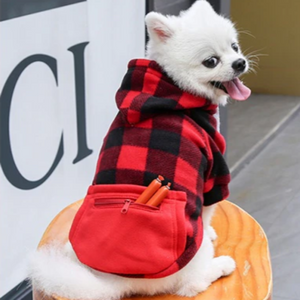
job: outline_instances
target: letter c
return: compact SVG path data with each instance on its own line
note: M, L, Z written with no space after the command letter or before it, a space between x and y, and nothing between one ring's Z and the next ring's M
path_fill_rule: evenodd
M34 189L46 181L56 168L64 153L63 136L62 132L57 153L52 165L46 174L40 179L35 181L31 181L25 178L19 171L14 160L12 152L9 130L9 125L10 111L13 93L20 76L28 66L35 62L43 62L49 67L53 74L57 85L58 84L57 75L57 64L56 59L50 56L41 54L36 54L26 58L17 65L8 78L3 88L0 98L0 142L1 140L0 149L0 160L4 174L10 183L17 188L25 190Z

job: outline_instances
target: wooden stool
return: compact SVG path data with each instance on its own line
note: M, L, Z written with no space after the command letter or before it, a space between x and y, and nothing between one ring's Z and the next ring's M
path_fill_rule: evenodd
M195 300L251 300L271 300L272 284L272 276L268 244L264 231L256 221L248 214L237 206L227 201L221 201L218 206L212 224L217 233L218 237L215 242L216 256L225 255L230 255L236 262L237 268L231 276L220 278L215 282L204 292L193 298ZM39 247L51 242L53 240L58 240L64 243L67 242L69 232L74 216L82 203L82 199L72 204L59 213L46 230L40 242ZM167 295L150 297L134 297L133 300L175 300L192 299L183 297ZM46 296L33 288L33 300L68 300L63 298L55 296Z

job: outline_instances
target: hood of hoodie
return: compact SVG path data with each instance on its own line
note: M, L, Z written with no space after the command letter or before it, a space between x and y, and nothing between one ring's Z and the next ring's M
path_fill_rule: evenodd
M183 91L173 82L155 61L144 59L136 59L130 61L128 65L128 70L124 77L121 86L116 95L116 102L119 110L128 123L135 124L149 118L158 113L165 113L168 111L172 111L200 109L211 115L216 114L217 105L212 104L209 100L202 97L193 95Z

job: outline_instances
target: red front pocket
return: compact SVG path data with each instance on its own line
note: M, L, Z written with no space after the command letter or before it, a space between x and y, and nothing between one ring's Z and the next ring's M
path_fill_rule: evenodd
M186 242L185 212L186 196L184 192L170 191L168 196L158 208L133 202L146 187L131 185L100 185L91 187L84 203L75 217L70 234L70 240L79 260L83 263L97 270L110 273L141 276L159 273L170 267L184 251Z

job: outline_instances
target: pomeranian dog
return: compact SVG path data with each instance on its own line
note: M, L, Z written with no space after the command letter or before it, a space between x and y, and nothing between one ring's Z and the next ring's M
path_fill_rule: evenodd
M247 71L249 66L239 47L237 33L231 21L217 14L206 0L197 0L191 8L177 16L164 16L153 11L145 17L149 38L147 48L147 62L131 62L131 67L146 69L150 66L150 73L144 74L145 79L156 76L146 90L155 90L156 95L165 93L164 87L172 86L172 93L168 94L168 104L179 111L163 117L167 129L174 130L171 135L165 134L165 143L168 144L168 138L177 134L176 121L174 127L167 118L182 118L181 110L197 108L193 101L200 101L208 110L219 105L225 105L229 96L236 100L246 100L250 95L250 90L237 78ZM71 299L114 300L137 294L150 295L169 293L183 296L192 297L205 290L218 278L231 274L235 268L235 261L229 256L214 257L213 241L217 236L210 224L216 202L228 196L225 187L222 195L215 201L210 201L201 209L195 209L198 197L185 211L192 211L192 220L203 217L197 221L202 230L197 236L190 227L189 250L188 259L177 260L178 269L170 274L149 278L131 278L99 271L89 267L79 261L70 242L63 246L53 244L42 248L35 253L30 268L30 277L35 287L47 294L54 294ZM105 156L105 151L119 145L108 137L103 147L104 159L98 164L104 171L97 173L93 184L123 183L147 185L139 179L139 172L125 173L126 181L116 180L117 175L108 168L109 161ZM213 184L227 186L229 175L226 166L217 167L220 150L214 149L216 156L207 159L203 165L195 168L210 169L211 177L207 179L207 185L201 183L202 193L209 194ZM135 106L131 104L123 112L122 118L126 115L133 131L137 136L139 131L132 125L141 121L140 112L135 111ZM184 181L185 176L168 174L168 168L164 168L168 178L175 190L186 190L176 178L180 178ZM185 158L194 153L193 144L187 144L188 154L182 154L181 164L188 177L192 164L193 156L190 165L186 167ZM124 156L118 164L126 167L129 162L136 163L125 153L130 146L121 149ZM128 102L129 92L121 93L116 100L122 98L121 109ZM189 130L195 130L197 121L191 121L192 112L188 119L184 119L183 124L190 124ZM150 102L146 101L141 111L146 112L147 116L153 113ZM180 93L180 99L185 98L189 105L171 100L175 93ZM199 139L188 131L182 132L181 141L190 135L193 143ZM212 132L210 137L206 134L208 144L213 145L212 139L216 136L221 139L219 132ZM128 87L128 77L132 83L134 75L133 70L124 80L122 85ZM149 129L150 123L143 123L142 130ZM159 137L152 146L157 152ZM146 168L157 174L150 163ZM191 189L187 191L188 197L194 197ZM152 97L151 101L157 105L157 98ZM165 77L164 85L157 82ZM215 166L208 167L214 158ZM217 182L218 173L223 179ZM143 143L144 139L142 134L139 143ZM208 157L208 150L201 150ZM154 119L150 121L156 124L158 119ZM116 129L113 136L118 138ZM192 236L196 241L193 245ZM145 169L144 165L139 170ZM164 143L163 148L167 147Z

